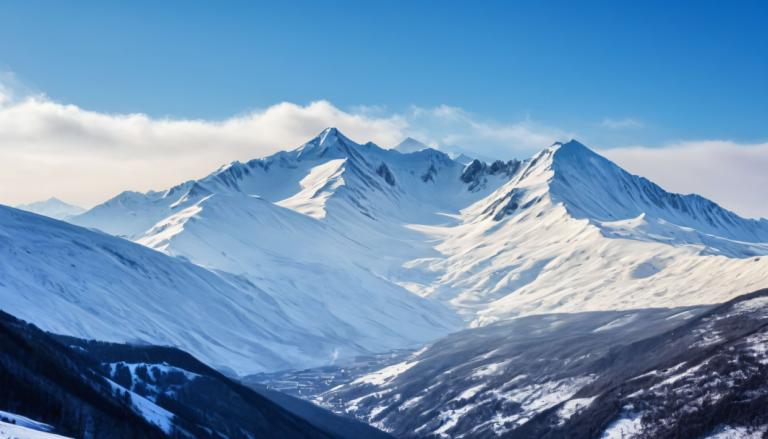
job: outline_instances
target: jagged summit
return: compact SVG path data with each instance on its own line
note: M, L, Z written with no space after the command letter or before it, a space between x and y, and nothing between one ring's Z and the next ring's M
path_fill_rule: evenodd
M506 186L502 194L490 204L483 214L490 214L497 220L516 214L523 214L526 206L532 206L543 200L550 200L554 204L561 204L573 218L589 220L599 225L606 234L644 240L670 240L702 245L745 256L753 253L753 249L724 250L721 243L713 243L723 239L742 242L757 243L768 243L768 221L741 218L736 214L698 195L685 195L669 192L645 178L631 174L616 164L576 140L556 143L530 158Z
M315 159L326 157L339 157L354 154L353 150L360 145L350 139L343 134L335 127L330 127L325 129L315 137L295 150L297 160Z
M598 155L596 152L581 142L575 139L570 139L566 141L556 141L539 153L546 155L559 153L557 154L563 158L568 156L581 155Z
M333 127L328 127L321 132L317 137L319 138L319 144L321 145L338 141L340 138L344 139L349 140L347 137L340 133L340 132L337 128Z

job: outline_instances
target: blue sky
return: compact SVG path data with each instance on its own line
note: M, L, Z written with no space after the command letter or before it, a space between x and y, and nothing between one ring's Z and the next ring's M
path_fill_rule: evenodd
M707 1L575 2L570 1L490 2L262 2L46 2L34 1L4 1L0 7L0 67L56 100L103 112L142 112L155 116L220 118L285 101L303 104L323 98L342 108L379 105L396 112L415 104L426 108L446 103L498 121L528 118L589 136L590 140L610 146L629 143L656 144L674 138L726 138L739 141L765 140L768 115L768 3ZM599 126L605 118L616 120L631 119L639 123L621 130Z
M12 0L0 2L0 202L12 204L56 196L90 206L126 189L161 189L190 178L199 177L232 160L245 160L296 146L331 124L355 139L391 146L410 135L438 148L460 147L490 158L523 158L557 140L575 137L635 173L643 175L678 193L697 192L747 216L768 216L768 201L762 187L768 187L768 11L766 1L453 1L259 2L147 1L117 2Z

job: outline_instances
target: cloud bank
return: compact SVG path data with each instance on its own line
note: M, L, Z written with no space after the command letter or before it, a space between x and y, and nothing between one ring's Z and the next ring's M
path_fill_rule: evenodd
M768 143L742 144L729 141L687 141L666 145L661 148L651 148L638 146L604 150L600 152L630 172L646 177L668 190L680 193L698 193L743 216L768 218Z
M479 145L478 150L494 157L526 154L552 141L561 132L526 121L504 125L478 121L465 111L451 107L424 108L413 107L402 113L388 113L381 108L368 107L345 111L326 101L319 101L304 105L282 103L220 121L172 119L155 119L143 114L105 114L55 102L41 95L15 99L11 89L0 86L0 202L13 205L56 196L67 201L87 206L103 201L126 189L141 191L164 189L187 179L198 178L233 160L248 160L299 146L329 126L335 126L351 138L361 142L372 141L384 147L394 146L408 136L417 137L433 145Z
M599 125L602 127L612 129L629 129L642 128L646 125L644 123L638 120L633 118L613 119L609 118L604 118Z
M188 179L198 178L233 160L248 160L299 146L328 126L335 126L359 142L372 141L384 147L394 146L409 135L430 145L448 150L468 150L482 157L505 158L524 158L556 141L574 137L573 133L527 119L507 124L488 120L456 107L440 106L432 108L414 107L398 113L379 107L357 107L345 111L324 100L305 105L282 103L219 121L152 118L143 114L106 114L52 101L43 95L30 95L26 89L21 93L14 76L0 75L0 203L13 205L46 199L52 196L87 207L103 201L124 190L161 190ZM606 149L602 153L630 171L647 177L673 192L700 193L743 215L768 217L768 171L768 143L747 145L726 141L690 141L667 145L663 148L633 147Z

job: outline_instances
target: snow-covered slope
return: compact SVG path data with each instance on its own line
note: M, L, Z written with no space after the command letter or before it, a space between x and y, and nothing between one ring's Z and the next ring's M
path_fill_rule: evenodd
M337 343L336 348L327 354L323 361L332 362L334 357L347 358L364 350L375 352L403 346L412 346L444 334L460 325L457 317L441 305L429 302L382 278L359 263L370 257L370 249L340 234L336 230L313 218L273 204L256 196L233 193L211 195L160 222L137 242L176 256L182 256L198 264L238 275L259 286L296 327L311 334L321 334Z
M768 221L743 219L700 197L671 194L642 178L630 175L577 142L553 145L522 164L507 183L502 185L491 195L462 210L462 224L452 227L423 227L441 240L436 247L441 256L411 260L400 274L411 290L421 295L437 297L461 310L477 325L524 314L638 308L652 306L678 306L720 302L738 292L768 286L768 258L760 256L768 254Z
M671 194L642 177L634 176L575 141L555 144L525 161L462 164L442 152L428 148L407 153L354 142L332 127L297 149L244 163L234 162L199 180L187 182L163 192L125 193L72 220L77 223L129 237L141 243L213 269L236 274L263 287L292 316L313 315L317 307L352 325L366 327L366 317L347 317L354 307L377 309L384 297L393 308L371 324L388 326L403 316L410 302L401 289L451 305L475 326L526 314L691 305L721 302L740 292L768 285L768 221L744 219L698 196ZM426 328L451 327L456 323L441 311L423 322ZM340 305L336 298L356 301L355 306Z
M78 206L67 203L56 198L54 197L47 200L16 206L16 208L57 219L64 219L78 215L85 212L86 210Z
M121 239L8 207L0 207L0 301L2 308L53 332L112 341L141 341L184 348L210 364L239 373L326 364L344 356L417 344L441 335L455 327L456 319L442 307L424 300L373 277L354 277L357 288L334 292L335 285L343 284L346 274L339 272L347 266L316 266L315 287L297 278L296 283L306 288L299 297L286 287L281 290L266 281L261 288L259 278L213 271ZM270 278L270 269L283 269L297 275L299 262L280 260L262 270L263 278ZM257 217L263 213L249 203L237 203L241 208L236 214ZM291 229L271 228L274 234L291 234ZM318 226L318 239L333 239ZM294 217L298 214L270 205L267 210L280 210ZM254 241L240 240L241 246L254 245ZM265 202L253 198L252 203L258 207ZM205 223L207 217L187 221ZM211 239L220 239L227 235L210 235ZM227 256L217 252L221 260L227 260ZM302 216L305 223L316 221Z

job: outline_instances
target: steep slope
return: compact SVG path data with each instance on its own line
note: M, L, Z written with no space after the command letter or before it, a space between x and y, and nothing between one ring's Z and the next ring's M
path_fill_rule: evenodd
M183 352L172 348L112 344L51 335L0 311L0 411L0 417L24 426L85 438L150 438L157 437L238 438L276 436L288 438L319 438L342 437L329 433L245 387L232 381ZM27 416L43 422L31 422ZM30 437L16 431L20 437Z
M298 431L309 436L320 430L334 437L353 439L361 437L384 438L388 435L365 424L346 417L342 417L303 401L269 390L247 388L206 365L187 353L175 348L146 345L134 345L110 343L63 336L53 336L62 344L90 358L96 365L99 372L117 384L174 413L180 422L202 426L224 437L239 437L247 433L258 437L292 435ZM315 428L305 428L307 423ZM198 430L197 435L207 434Z
M293 306L315 311L309 319L309 311L296 314L283 297L282 303L251 280L228 273L215 273L177 258L173 258L127 241L7 207L0 207L0 298L3 308L48 330L64 334L110 341L140 341L184 348L214 366L243 374L269 370L325 364L349 352L358 354L370 351L362 342L370 342L376 350L423 341L449 329L451 314L402 290L383 289L379 296L370 296L371 309L378 305L377 315L360 313L357 307L351 317L336 308L354 307L357 299L351 296L326 304L313 300ZM320 273L328 278L318 287L333 291L333 282L344 277ZM412 324L386 326L394 320L405 316L415 317ZM368 318L358 328L349 324ZM301 297L311 296L314 286Z
M86 210L80 207L62 201L54 197L47 200L16 206L16 208L38 214L57 219L63 219L75 216L84 213Z
M575 141L553 147L552 168L554 176L550 183L551 192L557 201L562 201L572 216L609 224L615 221L629 220L642 217L647 227L668 228L670 232L661 235L671 235L688 243L706 243L707 236L748 243L768 243L768 220L758 220L744 219L708 200L698 195L682 195L670 193L644 178L632 175L608 160ZM683 235L687 229L692 229L698 237L692 238ZM750 256L754 254L745 248L743 255Z
M236 274L258 285L295 325L310 334L318 334L333 346L319 361L333 362L335 358L344 359L366 352L377 352L405 346L415 346L449 332L460 324L456 316L440 304L428 302L385 280L359 265L370 256L370 249L338 233L334 229L315 219L273 204L254 196L234 193L228 195L214 194L159 223L137 242L176 256L181 256L198 264Z
M768 417L764 409L768 368L765 345L768 334L768 290L761 290L713 308L656 309L533 316L453 334L399 363L360 377L317 396L318 401L337 410L355 415L400 437L526 437L575 438L606 437L699 437L724 431L767 431Z
M424 228L441 240L435 247L441 256L411 260L399 275L412 291L450 303L479 325L520 315L536 313L641 308L649 306L677 306L716 303L743 291L768 286L768 251L768 243L761 241L768 232L766 220L746 220L696 196L683 196L667 193L646 180L629 174L576 142L550 147L519 166L511 178L491 195L462 210L462 224L452 227Z
M51 431L73 437L129 438L134 437L161 438L171 433L170 419L161 417L153 418L154 422L144 417L138 405L134 406L121 394L115 393L110 382L95 371L93 365L81 356L60 344L38 329L5 313L0 312L0 399L0 409L5 413L4 418L12 420L19 415L38 422L24 422L29 427L38 426L33 430L40 430L49 425ZM148 412L157 406L149 404L144 406Z

